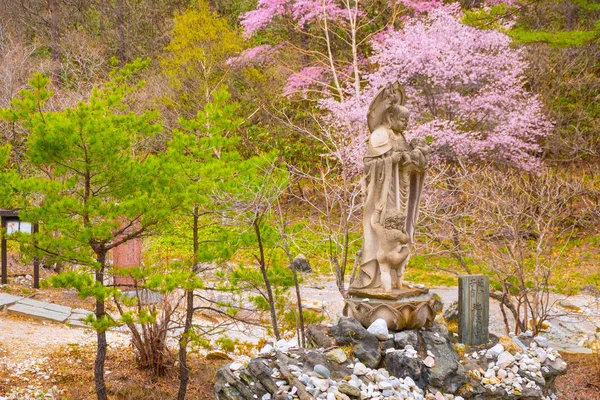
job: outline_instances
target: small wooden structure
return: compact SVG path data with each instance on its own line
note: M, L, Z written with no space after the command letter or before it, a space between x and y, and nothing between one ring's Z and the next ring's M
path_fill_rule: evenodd
M134 267L141 266L142 260L142 238L135 238L115 247L113 250L113 265L116 267ZM126 276L114 276L114 282L115 286L125 289L133 290L137 282L132 277Z
M7 244L7 236L18 231L33 234L37 233L39 228L37 223L33 224L20 220L18 214L18 209L11 210L0 210L0 221L2 230L1 235L1 250L1 284L8 284L8 267ZM33 278L33 284L34 288L39 288L39 261L38 257L34 257L33 262L34 271Z

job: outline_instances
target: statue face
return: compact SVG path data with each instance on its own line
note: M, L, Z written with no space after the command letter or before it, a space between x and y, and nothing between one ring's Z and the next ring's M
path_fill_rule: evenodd
M384 221L384 228L386 229L403 230L405 223L405 216L400 213L400 212L396 210L386 213Z
M388 112L388 122L391 129L395 132L403 132L408 126L408 122L410 114L409 110L405 107L400 105L392 105Z

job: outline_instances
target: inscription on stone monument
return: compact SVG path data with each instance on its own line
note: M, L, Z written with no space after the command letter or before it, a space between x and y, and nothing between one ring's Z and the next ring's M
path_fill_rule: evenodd
M468 345L475 345L486 344L489 339L489 278L484 275L468 275L459 277L459 342Z

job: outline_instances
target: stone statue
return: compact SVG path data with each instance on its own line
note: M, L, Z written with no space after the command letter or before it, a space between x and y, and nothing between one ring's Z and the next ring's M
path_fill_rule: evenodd
M364 157L365 173L365 201L363 221L364 235L361 269L352 289L373 289L383 287L384 291L390 293L393 288L402 289L404 272L407 265L414 236L414 227L416 222L421 191L430 150L423 139L415 139L408 144L403 134L408 124L409 112L404 105L404 93L398 82L387 86L378 93L370 105L367 120L371 133L368 144L368 149Z
M409 111L404 105L406 95L398 82L389 84L377 93L370 105L367 118L370 135L364 161L365 179L364 183L363 244L360 269L348 292L344 314L353 316L366 326L378 318L386 319L389 328L398 330L423 326L432 321L435 316L433 309L433 299L422 285L414 287L405 283L403 277L411 252L414 236L414 228L417 221L419 203L430 152L425 140L418 138L408 143L403 134L408 125Z
M377 236L379 247L377 253L377 260L380 270L381 281L385 292L388 293L392 291L392 271L396 279L394 285L398 288L402 288L402 267L409 255L408 244L409 240L405 228L405 216L398 212L389 213L385 218L383 225L380 218L385 204L379 203L371 218L371 226Z

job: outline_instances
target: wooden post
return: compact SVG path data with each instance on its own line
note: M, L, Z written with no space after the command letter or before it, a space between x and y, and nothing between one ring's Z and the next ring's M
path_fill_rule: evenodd
M33 261L34 274L33 275L33 287L37 289L39 289L39 281L40 277L39 264L39 258L36 256L34 256ZM37 234L39 229L39 225L35 222L32 227L33 242L34 244L36 243L36 239L35 235Z
M8 264L7 255L7 248L6 233L7 223L6 219L3 215L1 218L0 216L1 222L1 226L2 230L1 235L1 271L2 269L1 276L1 284L8 284L7 273L7 262Z
M489 340L489 278L484 275L468 275L459 277L459 294L458 298L459 314L459 336L458 341L466 345L475 345L486 344Z

